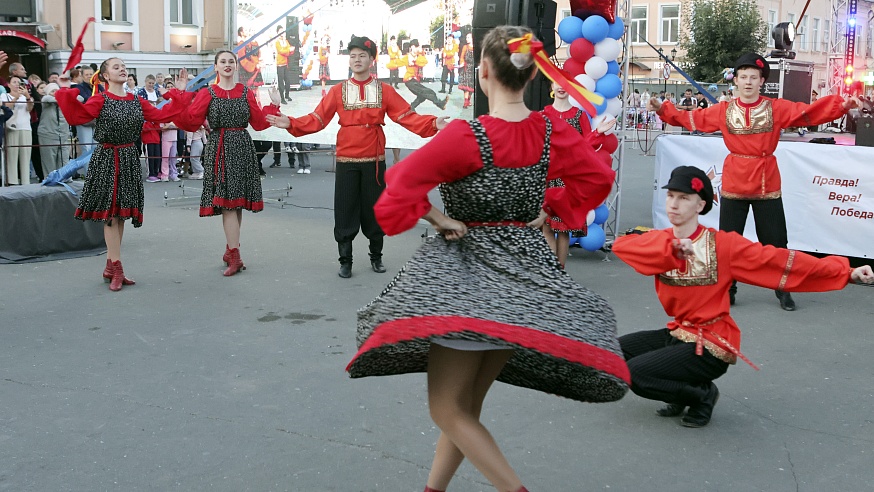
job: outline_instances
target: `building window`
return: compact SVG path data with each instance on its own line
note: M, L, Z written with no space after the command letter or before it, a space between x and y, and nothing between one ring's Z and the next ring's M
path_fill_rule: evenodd
M193 23L193 0L170 0L170 23L192 25Z
M811 51L820 51L820 24L821 20L818 18L813 18L813 25L810 48Z
M678 42L679 30L679 5L662 5L660 8L661 26L660 39L660 44L675 44Z
M797 49L804 51L810 51L811 47L807 45L808 41L808 17L809 16L805 15L798 26L798 38Z
M647 39L647 6L633 6L631 13L631 24L630 28L631 40L632 43L639 43L643 44Z
M559 20L561 20L563 19L571 16L571 10L569 9L562 9L560 12Z
M822 47L822 51L828 53L830 52L830 45L831 41L830 32L830 20L823 20Z
M128 0L101 0L101 20L128 22Z
M772 35L773 30L776 25L777 13L775 10L768 10L768 47L775 47L775 42Z

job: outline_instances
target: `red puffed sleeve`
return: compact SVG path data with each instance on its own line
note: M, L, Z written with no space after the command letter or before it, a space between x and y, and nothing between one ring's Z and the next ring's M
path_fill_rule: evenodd
M173 120L177 127L187 131L196 131L204 124L212 97L208 89L204 88L194 92L185 92L183 97L188 97L188 102L186 110L179 113ZM179 102L184 104L184 100L180 97Z
M662 120L667 123L674 126L681 126L692 131L699 131L710 133L721 130L720 124L725 120L726 109L728 102L722 102L710 106L704 109L698 109L691 111L685 111L677 110L671 101L664 101L657 113Z
M790 101L783 99L773 99L774 117L781 128L818 125L832 121L841 117L847 111L843 108L844 100L840 95L831 95L820 98L811 104Z
M736 233L719 231L720 240L731 245L731 270L733 278L745 283L771 289L793 292L819 292L844 289L850 279L849 261L844 257L834 256L819 258L797 251L780 248L751 241Z
M456 120L450 123L429 142L400 162L388 169L385 176L386 188L381 195L374 208L376 219L383 231L388 235L395 235L410 229L416 225L417 221L431 209L431 204L428 199L428 193L440 183L456 181L482 168L479 147L468 123L462 120Z
M399 124L408 130L422 137L429 137L437 134L436 121L436 117L431 115L421 115L412 110L409 103L401 97L391 85L383 83L383 96L384 106L387 114L391 120Z
M295 136L302 136L314 133L322 130L331 120L337 112L341 96L342 84L339 84L332 87L322 99L313 112L299 118L289 117L290 123L288 130L289 133Z
M561 179L566 186L547 189L545 209L548 214L559 216L570 228L578 229L584 226L587 213L603 203L612 189L615 172L607 165L572 127L562 121L553 121L553 129L551 137L550 164L547 180Z
M185 103L191 98L184 92L173 89L164 93L162 97L171 101L169 104L165 104L161 108L157 108L147 101L142 98L137 98L140 102L143 112L145 120L157 123L167 123L172 121L180 115L187 106Z
M619 237L613 243L612 252L639 273L648 276L656 275L684 267L685 262L675 256L673 246L675 238L671 230L653 230L640 235L632 234Z
M84 103L79 101L77 97L81 94L77 88L65 88L58 90L55 94L59 107L70 125L83 125L93 120L99 115L105 100L103 97L91 97Z
M270 123L266 119L266 115L281 115L279 107L272 104L265 107L261 106L255 95L256 90L249 90L247 93L247 101L250 111L249 123L256 131L260 131L270 127Z

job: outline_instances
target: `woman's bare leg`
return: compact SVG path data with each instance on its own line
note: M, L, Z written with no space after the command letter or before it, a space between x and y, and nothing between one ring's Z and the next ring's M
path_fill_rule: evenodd
M113 218L111 221L104 224L104 237L107 248L107 258L111 261L119 261L121 252L120 251L124 227L124 221L118 218Z
M564 266L568 257L570 236L568 232L558 232L556 243L556 254L561 265Z
M222 221L228 247L232 249L240 247L240 234L242 214L242 210L232 210L222 209Z
M490 433L479 421L483 401L489 388L513 353L509 350L489 351L460 351L432 344L429 355L428 374L429 405L432 418L442 432L438 442L431 472L428 481L428 487L444 491L461 462L465 457L500 491L517 491L521 486L521 482L503 455Z

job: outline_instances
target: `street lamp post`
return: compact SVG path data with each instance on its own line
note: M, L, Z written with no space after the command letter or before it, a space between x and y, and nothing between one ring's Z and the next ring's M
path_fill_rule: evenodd
M667 78L663 76L663 80L664 90L665 97L667 97ZM663 50L662 48L659 48L658 51L661 59L663 60ZM665 72L665 67L663 67L663 75ZM665 62L663 61L663 65Z

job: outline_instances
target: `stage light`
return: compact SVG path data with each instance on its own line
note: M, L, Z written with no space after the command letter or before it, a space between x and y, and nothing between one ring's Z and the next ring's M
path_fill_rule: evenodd
M852 65L848 65L845 69L846 73L852 76L853 72L854 72L854 68Z
M792 45L796 36L796 32L794 24L790 22L783 22L776 25L771 32L772 37L775 43L775 48L770 55L770 57L777 58L784 58L795 59L795 52L792 51Z
M847 22L848 22L848 25L852 27L856 26L856 19L854 18L849 18Z
M853 81L853 77L851 76L847 76L845 80L845 84L848 86L852 85Z

